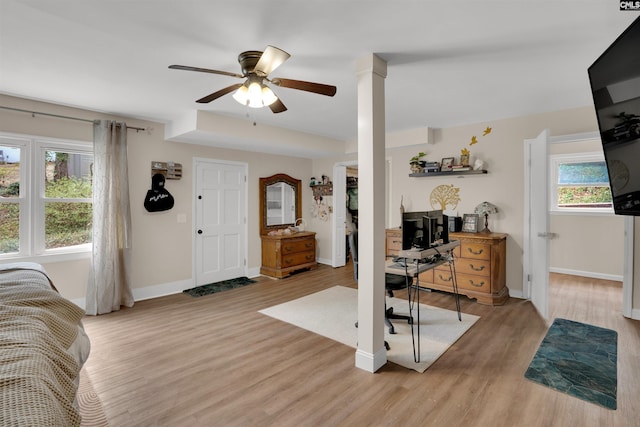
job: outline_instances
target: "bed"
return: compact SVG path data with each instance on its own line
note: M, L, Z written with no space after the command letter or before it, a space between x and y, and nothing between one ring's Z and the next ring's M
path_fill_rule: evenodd
M0 264L0 426L80 426L80 416L76 398L80 369L88 357L90 349L90 343L80 321L86 312L60 295L40 264L32 263Z

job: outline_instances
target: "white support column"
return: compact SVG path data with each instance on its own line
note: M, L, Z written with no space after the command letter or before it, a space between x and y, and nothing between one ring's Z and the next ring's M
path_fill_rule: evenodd
M387 72L387 63L373 53L359 59L356 66L358 101L358 232L359 239L358 252L359 263L358 274L358 347L355 357L356 367L374 373L387 362L384 344L384 304L385 292L384 288L385 208L385 105L384 82Z

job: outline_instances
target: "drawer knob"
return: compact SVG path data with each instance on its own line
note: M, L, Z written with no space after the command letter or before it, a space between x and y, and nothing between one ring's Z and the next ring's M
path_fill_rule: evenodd
M314 244L310 242L306 242L308 243L305 243L305 247L307 248L311 248L313 245Z
M292 251L293 247L289 246L285 246L284 249L287 251Z
M306 260L311 260L315 257L313 255L306 255Z
M450 276L446 276L446 277L441 274L439 274L439 278L443 281L448 281L446 282L452 281L452 277Z
M480 266L481 267L476 267L472 264L469 264L471 269L475 271L483 271L485 267L484 265Z
M468 248L468 252L469 252L474 255L478 255L482 254L484 250L482 249L477 250L479 251L475 251L471 248Z

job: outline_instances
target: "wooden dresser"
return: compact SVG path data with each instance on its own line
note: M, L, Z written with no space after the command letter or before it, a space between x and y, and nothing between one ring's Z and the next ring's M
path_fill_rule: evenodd
M455 263L455 270L459 294L475 299L479 303L491 305L502 305L508 300L509 294L506 285L506 242L507 234L499 233L451 233L449 235L450 240L460 240L461 244L454 249ZM420 286L432 289L453 292L451 272L448 263L420 274ZM386 250L387 256L398 256L402 248L401 229L388 229L386 236Z
M262 265L260 271L261 274L277 278L283 278L298 270L305 269L312 269L317 267L316 256L316 245L315 232L300 232L290 235L262 235Z

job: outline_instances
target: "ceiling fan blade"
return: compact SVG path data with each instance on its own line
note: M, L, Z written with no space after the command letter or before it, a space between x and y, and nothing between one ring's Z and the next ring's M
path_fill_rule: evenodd
M253 71L267 76L288 59L291 55L286 52L280 49L273 46L267 46L260 58Z
M281 78L275 78L270 81L277 86L296 89L329 96L334 96L337 90L335 86L328 85L304 81Z
M168 68L172 69L192 71L223 75L239 78L244 78L245 76L235 73L210 69L195 67L180 65L170 65Z
M206 96L196 101L196 102L201 103L208 103L216 99L236 90L242 86L242 83L238 83L233 85L232 85Z
M279 97L276 101L269 105L269 107L273 113L279 113L283 112L287 110L287 108L282 102Z

